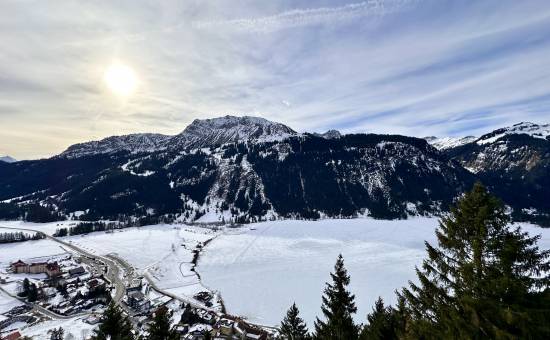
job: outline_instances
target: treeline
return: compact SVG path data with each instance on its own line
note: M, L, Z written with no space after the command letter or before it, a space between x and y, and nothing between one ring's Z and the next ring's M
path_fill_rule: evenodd
M161 223L169 224L175 221L175 215L167 215L165 216L146 216L135 219L127 217L121 218L121 221L111 222L94 221L86 222L78 222L75 226L67 228L67 227L58 228L52 236L59 237L87 234L92 232L105 231L134 227L138 227L150 225L163 224Z
M85 234L98 231L105 231L109 230L120 229L124 227L122 223L116 222L104 222L98 221L96 222L81 222L77 224L73 227L66 228L66 227L56 229L56 230L53 236L58 237L70 236L77 235Z
M0 244L9 243L22 242L30 240L37 240L45 238L44 234L38 233L34 233L36 234L31 235L27 233L19 232L7 232L5 233L0 233Z
M307 339L333 340L410 339L550 339L550 250L540 250L537 245L540 236L531 237L520 229L509 225L509 218L501 201L489 194L481 184L476 184L441 221L436 233L437 245L426 244L427 256L421 268L417 268L417 283L410 282L409 286L397 292L397 307L385 306L381 298L376 301L365 325L357 325L352 318L357 311L353 295L347 290L351 280L344 266L343 257L339 256L331 276L332 282L327 283L322 300L322 318L317 318L311 335L305 323L300 317L297 305L292 305L280 326L280 332L284 339L300 340Z
M45 206L38 204L26 204L20 205L13 203L0 203L0 220L22 220L30 222L43 223L53 222L63 220L65 220L65 216L56 210L51 206Z

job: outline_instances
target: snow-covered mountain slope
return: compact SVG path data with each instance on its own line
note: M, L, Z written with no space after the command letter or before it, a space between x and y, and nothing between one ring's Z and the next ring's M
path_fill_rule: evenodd
M298 135L295 131L283 124L270 121L264 118L247 116L239 117L227 115L223 117L201 120L196 118L181 134L172 137L170 144L180 149L189 148L196 148L220 145L231 142L246 141L278 141L291 136Z
M113 136L97 141L93 141L72 145L59 156L74 158L96 154L112 153L126 151L131 153L152 152L165 148L167 141L172 137L160 134L143 133L134 134L119 136Z
M341 137L341 133L337 130L332 129L322 133L313 133L314 136L326 138L328 139L339 138Z
M443 150L460 146L474 141L478 138L473 136L459 137L441 137L441 138L433 136L425 137L424 138L426 141L439 150Z
M481 137L475 141L458 147L448 149L445 151L448 156L461 163L463 167L476 174L483 183L487 185L507 203L512 207L518 220L528 213L535 216L528 216L529 219L546 217L550 222L550 200L547 195L550 190L550 125L539 125L531 123L520 123L509 127L498 129Z
M484 135L479 138L476 142L477 144L482 145L494 142L503 137L507 135L521 134L525 134L535 138L550 140L550 124L541 125L528 122L522 122L512 126L498 129L490 133Z
M168 217L188 221L251 221L275 217L300 217L307 218L368 215L381 218L401 218L413 214L433 214L446 211L457 195L469 189L476 180L480 180L507 203L519 220L523 211L534 212L536 219L546 218L550 224L550 201L547 197L550 186L550 140L542 138L547 127L524 123L495 131L473 141L469 138L459 140L431 141L442 150L435 148L424 139L395 135L349 134L334 138L336 134L299 134L285 125L259 118L226 116L219 118L193 121L182 133L175 136L140 134L107 138L101 141L80 144L70 147L64 154L50 159L0 164L0 200L11 200L14 204L39 203L65 215L77 211L87 211L87 218L118 218L123 215Z
M245 141L274 141L281 140L287 137L297 135L295 131L283 124L272 122L263 118L246 116L240 117L230 116L201 120L196 118L181 134L173 136L147 133L108 137L99 141L94 141L72 145L59 156L73 158L96 154L114 153L123 151L133 153L142 153L160 151L167 149L178 149L199 148L219 145L230 142Z
M48 204L67 214L77 211L87 211L87 218L114 218L125 215L141 216L154 215L159 216L170 215L186 221L211 221L223 218L227 221L243 222L276 217L293 217L316 218L324 216L351 216L368 215L381 218L403 218L409 215L438 213L444 211L459 193L471 187L474 177L455 162L451 161L421 139L399 136L365 134L347 135L332 139L322 138L307 134L285 138L276 142L256 143L242 142L225 144L210 148L170 149L138 154L126 153L99 154L78 158L62 157L28 162L12 167L0 167L0 200L21 197L17 202L32 201Z
M17 160L10 156L6 155L7 156L0 156L0 162L11 163L16 162Z

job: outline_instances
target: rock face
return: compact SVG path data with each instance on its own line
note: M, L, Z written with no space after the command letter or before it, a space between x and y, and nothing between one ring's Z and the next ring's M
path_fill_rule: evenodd
M141 134L107 138L101 141L73 145L59 156L43 160L18 162L13 164L0 163L0 200L10 199L20 206L34 201L64 214L85 210L85 218L119 218L123 216L174 216L180 220L206 222L212 221L243 222L269 218L294 218L347 217L367 215L379 218L402 218L412 215L437 214L446 211L456 197L470 188L476 180L481 180L509 204L517 218L542 221L550 209L542 195L550 188L548 166L550 158L548 140L527 134L502 132L440 151L423 139L394 135L359 134L343 135L333 133L320 135L298 134L287 126L260 118L228 116L214 119L193 121L181 134L174 136ZM498 135L497 139L484 143L479 142Z
M154 152L169 149L203 148L231 142L246 141L258 141L279 140L289 136L298 135L292 129L282 124L269 121L263 118L246 116L242 117L227 116L223 117L203 120L196 119L180 134L173 136L148 133L109 137L99 141L95 141L73 145L59 156L73 158L96 154L116 153L125 151L132 153Z
M318 137L322 137L328 139L340 138L341 137L341 133L337 130L329 130L324 133L314 133L312 134Z
M470 143L446 150L446 154L460 163L465 168L476 175L483 183L487 185L508 204L513 208L513 215L516 220L527 220L541 222L550 219L550 126L530 123L520 123L513 126L496 130L481 137Z

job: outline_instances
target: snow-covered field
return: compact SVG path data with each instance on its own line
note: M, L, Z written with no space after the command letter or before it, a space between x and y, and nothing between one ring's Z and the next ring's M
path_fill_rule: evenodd
M63 239L99 255L113 254L125 260L140 273L147 273L162 288L179 295L191 296L207 287L211 290L220 292L229 313L245 316L254 322L267 325L277 325L291 303L295 300L311 328L315 317L320 314L321 294L338 254L342 253L351 277L351 291L355 293L358 308L357 321L363 322L375 299L380 295L389 303L395 303L395 291L415 279L414 268L425 257L424 240L434 243L437 218L414 218L407 220L388 221L366 219L357 219L309 221L281 221L257 223L240 228L225 228L220 231L184 225L162 225L123 229L110 233L98 232L80 236L70 236ZM41 240L0 245L0 264L3 268L16 259L30 260L64 253L63 249L53 241ZM51 234L58 228L57 223L45 224L32 224L20 222L1 222L0 226L36 229ZM202 283L191 270L193 254L196 244L214 238L201 254L198 269ZM539 246L544 249L550 248L550 230L524 224L524 228L530 232L544 234ZM83 326L79 320L80 325L74 329L77 334ZM8 284L3 287L11 291L15 289ZM4 296L3 303L14 303Z
M8 267L10 263L17 261L19 259L30 262L38 262L44 259L44 258L65 253L65 250L57 243L53 241L45 239L40 240L4 244L0 244L0 272ZM0 228L0 232L4 232L5 229Z
M49 340L51 337L48 331L54 328L62 327L64 330L64 339L85 339L90 337L93 333L93 329L95 326L84 322L85 317L77 317L63 320L52 320L46 321L27 327L22 330L23 335L31 337L36 340Z
M86 250L99 255L113 254L124 260L140 273L146 273L155 280L158 287L175 294L192 295L203 289L195 273L191 272L193 255L192 251L199 242L203 242L215 236L216 232L210 229L183 225L158 225L117 230L111 233L100 232L68 237L64 239Z
M409 280L415 280L414 266L420 264L425 256L424 239L434 243L437 218L414 218L407 220L390 221L367 219L304 221L282 221L253 224L246 228L230 231L211 242L202 254L198 268L204 284L212 289L220 291L229 312L247 317L251 321L266 325L277 325L283 317L287 308L295 301L302 312L302 316L312 328L315 317L320 315L321 295L338 254L342 253L351 278L350 290L355 294L358 311L356 318L358 322L365 322L365 315L371 310L374 300L381 295L389 303L395 303L395 290L406 285ZM543 233L540 248L550 248L550 230L528 225L524 227L531 233Z

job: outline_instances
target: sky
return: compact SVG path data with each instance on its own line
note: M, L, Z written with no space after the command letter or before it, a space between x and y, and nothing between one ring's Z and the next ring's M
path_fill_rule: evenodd
M75 143L135 132L180 133L192 120L227 115L255 115L286 124L298 131L320 132L335 128L343 132L395 133L421 137L426 135L447 136L477 135L522 121L550 123L550 1L462 0L276 1L209 0L163 1L57 1L1 0L0 8L0 155L7 154L21 160L53 156ZM134 71L137 81L135 91L123 96L113 92L105 81L105 72L112 64L122 64Z

